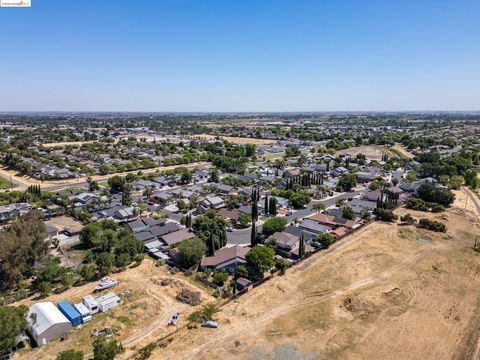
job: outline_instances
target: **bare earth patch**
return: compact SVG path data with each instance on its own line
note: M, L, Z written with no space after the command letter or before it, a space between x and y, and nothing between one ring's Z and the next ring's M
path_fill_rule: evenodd
M241 137L237 137L221 136L220 139L225 140L232 143L239 144L272 144L276 143L276 140L264 139L249 138ZM213 135L207 134L201 134L192 136L200 139L209 140L215 139L218 137Z

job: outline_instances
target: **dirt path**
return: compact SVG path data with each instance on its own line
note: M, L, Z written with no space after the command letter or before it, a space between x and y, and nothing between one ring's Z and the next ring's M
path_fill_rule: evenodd
M411 159L414 158L414 154L412 153L403 146L402 144L396 143L395 145L390 148L393 149L397 151L405 158L407 159Z
M475 206L475 209L477 216L480 216L480 201L476 195L472 193L472 191L466 187L462 187L462 191L468 196Z

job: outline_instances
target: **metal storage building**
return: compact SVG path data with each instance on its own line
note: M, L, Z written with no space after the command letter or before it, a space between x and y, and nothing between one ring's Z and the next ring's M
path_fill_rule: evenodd
M96 298L99 304L99 308L101 312L104 312L109 310L121 304L122 300L114 293L108 293L108 294Z
M72 306L68 301L65 300L57 304L59 310L64 314L67 319L71 322L74 327L80 325L82 322L82 316L79 311Z
M91 314L95 314L99 312L99 305L97 300L91 295L88 295L83 298L83 304L90 310Z
M38 346L44 345L53 340L64 337L72 328L72 324L52 302L41 302L35 304L30 307L27 317L28 326L28 330L32 337L34 339ZM34 316L31 314L37 314Z
M81 314L82 318L82 322L85 323L92 320L92 318L91 311L82 303L76 303L78 304L74 304L75 309Z

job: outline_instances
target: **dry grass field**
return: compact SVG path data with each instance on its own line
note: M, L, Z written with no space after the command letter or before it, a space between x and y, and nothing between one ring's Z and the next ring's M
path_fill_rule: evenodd
M458 190L455 205L444 214L433 214L408 211L416 217L429 217L448 224L447 234L435 233L410 226L404 226L376 222L336 244L329 249L308 259L282 276L277 277L233 302L226 305L216 317L220 324L219 330L203 329L180 331L165 349L157 349L152 358L159 359L374 359L474 359L480 327L480 300L478 290L480 283L480 255L472 250L474 239L480 233L478 219L470 200L466 202L464 193ZM401 209L398 214L404 214L407 210Z
M70 145L76 146L80 146L83 144L85 144L97 142L98 141L71 141L67 142L63 142L45 143L41 145L45 148L58 147L58 146L62 147Z
M382 155L389 152L384 148L380 146L362 146L360 147L353 147L342 150L337 151L337 155L343 155L348 154L352 156L350 157L355 157L359 154L364 154L367 159L380 161L382 159Z
M276 143L276 140L264 139L249 138L241 137L237 137L221 136L220 138L229 142L237 144L261 144L263 145L268 144L272 144ZM200 139L209 140L216 139L217 137L213 135L205 134L201 134L192 136Z

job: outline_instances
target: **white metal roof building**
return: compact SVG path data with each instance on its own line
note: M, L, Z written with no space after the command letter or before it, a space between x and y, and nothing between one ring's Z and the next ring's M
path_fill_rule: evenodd
M99 312L99 304L97 300L91 295L86 295L83 299L82 301L85 306L90 310L91 314L95 314Z
M122 304L122 302L120 298L114 293L109 293L107 294L96 298L99 304L100 311L103 312L107 311L121 304Z
M74 305L75 309L81 314L82 318L82 322L85 323L92 320L92 314L90 310L82 303L78 303Z
M41 302L35 304L30 307L27 318L29 331L38 346L44 345L53 340L61 338L67 334L73 328L70 322L52 302ZM37 314L32 318L31 314Z

